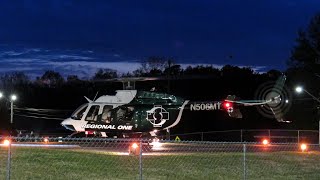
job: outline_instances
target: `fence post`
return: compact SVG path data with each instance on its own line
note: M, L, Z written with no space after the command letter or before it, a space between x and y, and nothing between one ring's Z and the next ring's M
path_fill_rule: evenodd
M240 133L240 139L242 143L243 141L243 130L241 128Z
M6 180L10 180L10 176L11 172L10 174L11 166L11 141L9 141L8 148L8 152L7 167L7 173Z
M201 132L201 141L203 141L203 132Z
M300 133L298 129L298 137L297 141L299 145L299 138L300 140L299 136L300 138Z
M140 138L140 141L139 148L140 146L139 151L140 149L139 154L139 179L142 180L143 179L142 176L143 178L142 173L142 141Z
M319 142L319 147L320 145L320 118L319 120L319 124L317 125L319 126L318 129L319 127L318 132L319 140L318 138ZM319 112L319 107L318 110Z
M243 179L246 180L246 144L243 144Z
M268 133L270 143L271 141L271 133L269 128Z

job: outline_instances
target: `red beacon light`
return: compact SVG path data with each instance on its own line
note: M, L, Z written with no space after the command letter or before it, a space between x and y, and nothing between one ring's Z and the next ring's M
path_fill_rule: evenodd
M225 102L224 105L225 108L229 108L233 105L229 102Z
M224 101L226 102L222 102L224 103L222 104L224 109L228 111L228 112L232 112L233 110L233 106L232 102Z

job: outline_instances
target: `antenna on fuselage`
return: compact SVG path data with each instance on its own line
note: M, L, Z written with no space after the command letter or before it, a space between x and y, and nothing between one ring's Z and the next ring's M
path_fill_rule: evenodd
M95 101L97 96L99 92L98 90L93 100L94 101Z
M123 85L123 89L126 90L134 90L135 88L135 80L133 80L125 79L121 81Z

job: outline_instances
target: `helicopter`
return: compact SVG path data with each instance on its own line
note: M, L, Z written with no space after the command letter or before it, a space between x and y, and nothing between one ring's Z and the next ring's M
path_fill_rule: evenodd
M65 128L74 132L70 136L83 132L87 135L93 134L102 137L109 137L113 135L116 137L142 137L157 136L156 132L163 131L170 133L170 129L178 125L182 118L183 113L187 110L192 111L221 111L227 113L229 117L236 118L243 118L239 107L244 106L268 106L273 113L272 106L282 102L282 98L280 94L273 94L266 99L262 100L241 101L234 95L228 95L224 100L216 101L192 101L170 94L154 91L154 88L149 91L134 90L134 82L141 79L133 78L130 79L121 79L124 85L124 90L116 90L116 95L103 95L94 100L85 97L88 102L82 105L73 112L70 117L62 121L61 125Z

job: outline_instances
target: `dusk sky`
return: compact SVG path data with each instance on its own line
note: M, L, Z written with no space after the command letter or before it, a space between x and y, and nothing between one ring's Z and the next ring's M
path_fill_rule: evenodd
M60 72L64 76L76 74L80 77L90 77L100 68L111 68L123 73L137 69L142 61L151 56L158 56L171 57L179 64L186 66L192 64L212 65L218 67L228 64L240 66L248 66L260 72L272 69L284 70L299 29L306 28L310 20L315 14L320 12L320 0L314 0L182 0L25 0L0 0L0 74L15 71L23 71L33 77L42 75L45 70L54 70Z

